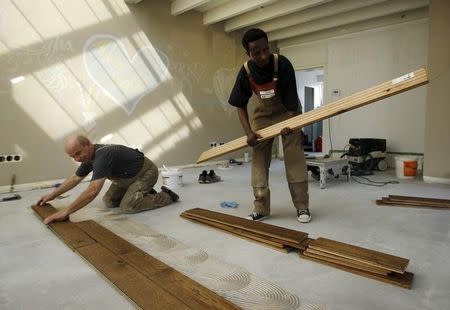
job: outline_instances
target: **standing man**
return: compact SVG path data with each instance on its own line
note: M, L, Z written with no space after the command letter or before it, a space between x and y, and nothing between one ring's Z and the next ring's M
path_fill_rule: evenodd
M270 162L271 162L273 138L258 142L259 135L255 132L261 129L293 117L301 113L301 108L298 97L294 69L289 60L284 56L270 53L267 34L259 29L250 29L243 36L242 43L250 59L244 64L238 75L229 99L229 103L237 108L240 122L247 136L247 144L253 148L252 163L252 183L254 195L254 209L248 218L258 222L270 215L270 192L268 184ZM297 210L297 217L300 222L307 223L312 219L308 206L309 201L306 164L303 149L303 140L301 130L293 130L287 127L281 131L284 155L286 175L290 192L294 206ZM258 99L254 109L252 124L250 125L248 116L247 105L253 92Z
M154 163L143 155L140 151L121 145L112 145L92 144L90 140L83 136L73 136L65 142L65 152L76 161L81 163L74 175L68 178L57 188L51 193L40 198L37 205L43 205L76 186L92 171L93 175L89 185L70 206L55 213L44 220L45 225L54 221L65 221L69 215L90 203L100 192L106 179L112 180L112 184L103 198L106 206L112 208L119 207L125 213L133 213L162 207L177 201L180 197L165 186L161 187L162 192L157 193L153 188L158 178L158 170Z

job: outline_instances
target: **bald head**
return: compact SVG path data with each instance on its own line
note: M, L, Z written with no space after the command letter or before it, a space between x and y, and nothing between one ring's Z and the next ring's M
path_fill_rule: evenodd
M64 148L66 153L76 161L84 163L89 163L92 159L93 152L94 150L93 145L90 140L86 137L81 135L75 135L68 138L65 142Z

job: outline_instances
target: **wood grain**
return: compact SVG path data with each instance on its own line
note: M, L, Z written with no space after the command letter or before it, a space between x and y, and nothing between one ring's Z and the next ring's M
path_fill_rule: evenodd
M288 127L295 129L301 128L311 124L346 112L369 104L423 85L428 83L428 75L426 70L423 68L414 72L414 77L405 80L401 82L395 83L391 80L331 103L329 103L313 110L257 131L261 138L258 140L261 141L278 136L283 128ZM224 144L206 151L202 153L196 163L201 163L226 154L238 150L247 146L247 138L244 136Z
M355 260L376 267L385 269L399 273L404 273L409 261L408 259L403 258L372 250L348 244L320 237L309 244L310 248L335 255Z

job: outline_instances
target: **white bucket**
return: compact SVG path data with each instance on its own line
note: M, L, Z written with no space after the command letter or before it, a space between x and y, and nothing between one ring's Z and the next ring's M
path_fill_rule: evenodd
M418 158L416 157L395 157L396 169L396 174L397 178L406 179L411 179L415 178L417 174L418 164Z
M165 169L161 170L161 174L163 182L164 185L172 189L175 189L183 186L183 176L182 172L177 169L175 169L163 170Z

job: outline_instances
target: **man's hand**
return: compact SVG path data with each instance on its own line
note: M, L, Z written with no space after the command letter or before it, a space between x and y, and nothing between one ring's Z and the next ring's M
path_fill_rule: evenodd
M46 225L52 222L63 221L65 221L69 219L69 215L68 215L66 210L59 210L59 211L45 218L44 223Z
M53 200L53 196L50 194L48 194L43 196L38 200L37 205L42 206L44 205L49 201Z
M247 134L247 144L252 147L258 144L258 143L257 139L262 137L260 135L252 131L251 133Z
M286 127L284 128L280 131L281 136L282 135L283 136L289 135L294 132L293 131L290 127Z

